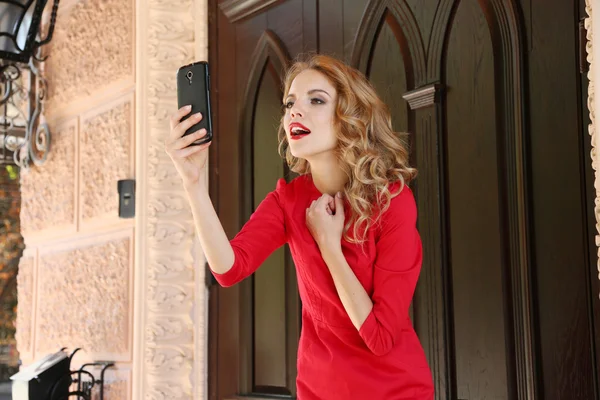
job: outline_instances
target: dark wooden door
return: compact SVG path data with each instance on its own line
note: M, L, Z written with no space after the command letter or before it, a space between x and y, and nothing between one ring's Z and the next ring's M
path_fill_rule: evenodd
M437 399L460 400L495 399L598 399L598 372L594 347L600 345L598 291L594 237L593 195L585 103L587 80L579 72L579 21L583 14L580 0L396 0L353 0L209 1L211 67L216 139L211 149L211 193L226 231L232 238L279 177L291 179L277 153L276 128L280 114L281 90L279 83L287 63L301 52L319 52L337 56L366 73L392 110L394 128L411 133L412 160L421 173L415 183L425 258L412 309L414 323L433 370ZM271 395L295 396L297 342L300 332L301 305L296 290L294 266L286 248L274 254L255 276L232 288L210 287L210 346L209 393L212 400L230 399L243 394L261 398Z

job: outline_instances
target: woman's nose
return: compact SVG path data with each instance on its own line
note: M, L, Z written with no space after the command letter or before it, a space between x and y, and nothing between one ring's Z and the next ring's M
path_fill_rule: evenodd
M292 118L299 116L303 116L303 112L295 105L293 105L291 109L290 114Z

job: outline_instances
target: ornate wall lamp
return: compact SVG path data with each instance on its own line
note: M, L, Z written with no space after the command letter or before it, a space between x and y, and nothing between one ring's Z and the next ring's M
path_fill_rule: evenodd
M44 162L50 149L51 137L47 124L40 121L47 89L46 81L43 77L40 68L45 58L41 58L40 48L51 41L57 14L59 0L54 0L47 34L44 39L40 39L42 17L49 0L0 0L0 164L10 164L27 169L31 164L40 165Z

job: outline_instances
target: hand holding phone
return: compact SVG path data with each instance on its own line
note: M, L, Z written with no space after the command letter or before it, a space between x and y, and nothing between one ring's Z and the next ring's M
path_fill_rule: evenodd
M177 86L178 108L191 105L191 112L182 118L182 122L190 115L201 113L202 117L201 121L187 129L183 136L189 135L201 129L206 129L207 133L201 140L195 141L190 145L200 145L211 141L213 136L212 127L212 119L210 105L210 82L209 67L207 62L202 61L183 66L177 71Z
M203 144L197 145L192 145L196 142L204 141L208 131L203 128L187 135L183 135L188 129L202 121L202 117L200 113L190 114L192 107L188 106L180 109L172 115L170 119L171 131L165 142L165 150L170 157L183 181L185 187L190 187L200 182L202 178L206 176L205 169L207 164L208 152L208 148L212 142L208 141Z
M177 73L177 82L179 110L172 115L170 121L171 132L165 141L165 150L172 160L186 187L191 187L198 184L206 175L205 171L208 155L208 148L212 141L212 127L210 110L208 64L203 62L181 67Z

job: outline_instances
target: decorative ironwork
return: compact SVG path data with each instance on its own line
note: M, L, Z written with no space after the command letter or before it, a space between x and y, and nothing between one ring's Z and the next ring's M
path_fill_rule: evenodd
M83 364L78 370L70 370L75 353L82 349L77 348L69 355L65 352L66 348L62 348L58 352L47 355L34 363L23 368L11 377L12 382L12 395L13 399L34 400L90 400L94 399L103 400L104 392L104 382L106 370L115 365L113 361L99 361ZM100 377L96 378L89 368L96 367L100 369Z
M98 361L84 364L77 370L72 370L67 373L54 382L51 389L47 400L92 400L92 395L94 387L98 387L99 391L99 395L98 400L104 400L104 384L105 374L107 369L114 366L114 362L108 361ZM98 380L91 372L86 369L89 367L101 367L100 376ZM71 354L69 358L71 362L75 353L82 349L76 348ZM69 387L69 392L65 394L62 388Z
M18 66L13 63L0 62L0 144L0 164L13 164L23 168L28 168L31 164L40 165L44 163L50 149L51 137L48 125L40 120L43 113L43 107L47 89L47 82L40 72L37 59L32 57L26 66Z
M32 164L39 165L44 163L50 149L51 137L49 127L43 120L43 106L47 91L47 81L43 78L41 65L46 59L41 57L41 46L49 43L52 38L58 10L59 0L54 0L47 35L40 41L40 27L44 10L48 2L47 0L0 0L0 164L13 164L26 169Z

